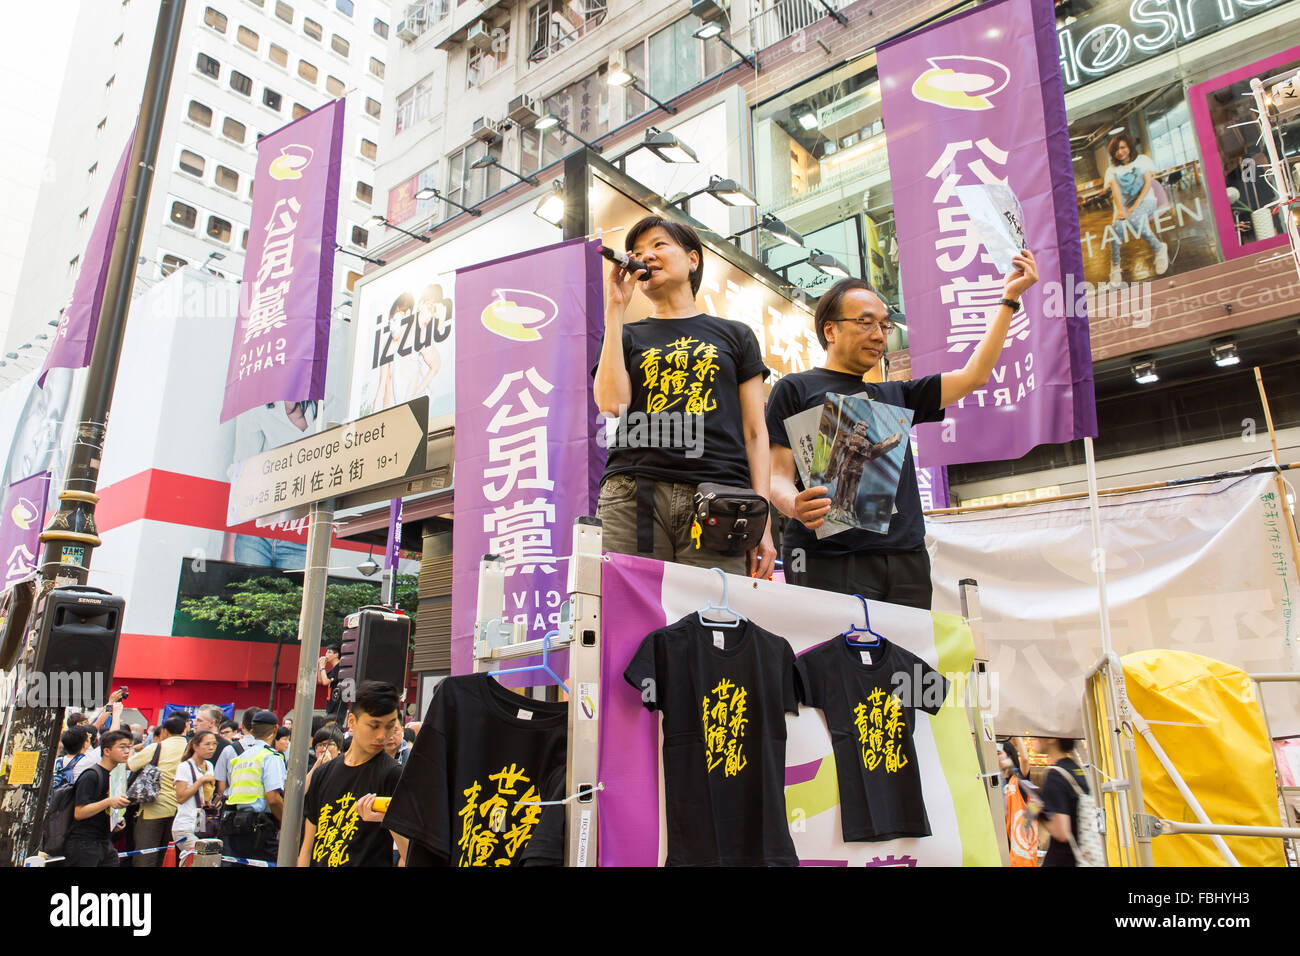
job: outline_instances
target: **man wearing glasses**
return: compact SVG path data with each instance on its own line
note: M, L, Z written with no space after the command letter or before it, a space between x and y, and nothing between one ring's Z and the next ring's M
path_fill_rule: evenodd
M781 550L786 580L791 584L863 596L875 600L929 609L932 595L929 560L924 543L924 521L911 451L907 448L888 532L883 534L852 528L818 540L815 532L833 508L826 486L803 488L798 476L784 420L803 411L822 406L827 394L859 395L914 411L913 424L942 421L944 408L986 385L1004 346L1009 325L1024 292L1038 280L1036 262L1027 249L1013 260L1013 269L1005 278L1002 301L993 314L987 331L962 368L909 381L870 383L862 379L884 356L893 326L886 304L862 278L837 281L819 300L814 317L816 336L828 355L824 367L782 377L769 395L766 416L771 452L771 500L788 518Z

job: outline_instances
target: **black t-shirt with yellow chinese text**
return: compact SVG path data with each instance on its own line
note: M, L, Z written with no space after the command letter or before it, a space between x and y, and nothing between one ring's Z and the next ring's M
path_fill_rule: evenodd
M745 488L751 484L743 433L739 385L756 376L769 376L754 331L742 322L702 314L688 318L670 319L649 318L623 325L623 352L631 384L631 403L610 440L604 475L635 474L666 482L715 482Z
M522 863L523 851L538 828L544 808L523 803L548 799L544 790L556 769L566 764L567 704L527 699L505 688L486 674L447 677L437 687L384 820L387 827L411 840L407 866L436 865L477 866L510 866Z
M915 710L936 715L948 693L949 681L918 657L885 639L877 646L849 645L841 634L799 655L797 665L802 703L822 709L830 733L838 780L843 840L871 842L931 835L913 737L916 726Z
M392 796L403 771L401 765L385 752L381 752L359 766L348 766L343 755L315 769L305 798L304 818L316 826L310 861L310 867L391 867L393 863L393 841L384 824L362 821L355 808L356 800L370 793L380 796Z
M662 757L665 788L668 851L667 866L795 866L798 861L788 827L784 791L786 735L785 714L798 712L793 651L787 641L745 620L739 627L720 628L692 614L645 637L623 675L641 696L647 709L663 711Z
M773 388L767 404L766 421L770 442L791 448L784 420L808 409L822 407L827 394L863 395L875 401L913 410L913 425L943 420L941 375L936 374L908 381L869 383L852 374L820 368L784 376ZM925 527L913 456L909 443L906 449L895 499L896 511L885 535L858 529L849 529L821 539L798 520L787 521L781 551L787 564L796 549L802 549L809 557L822 558L858 553L896 553L924 549ZM805 490L796 467L795 483L797 490Z

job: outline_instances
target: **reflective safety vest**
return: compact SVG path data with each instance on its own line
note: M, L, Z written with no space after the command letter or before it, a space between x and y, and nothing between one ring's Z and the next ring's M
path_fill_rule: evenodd
M263 762L276 752L269 746L263 746L251 751L247 751L230 762L230 778L231 786L225 802L230 805L250 805L265 797L262 781Z

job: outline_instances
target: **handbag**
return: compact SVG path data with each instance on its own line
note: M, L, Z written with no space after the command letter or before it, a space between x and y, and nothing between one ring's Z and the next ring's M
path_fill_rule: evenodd
M220 826L220 808L204 799L201 784L195 794L196 802L198 806L194 829L194 834L196 839L216 838L219 834ZM190 759L189 764L193 774L193 780L198 781L201 776L194 761Z
M715 483L701 483L694 494L695 514L691 530L692 539L697 550L705 548L727 555L744 554L758 546L766 529L770 508L768 501L750 488L727 486Z
M155 745L155 752L149 764L136 771L129 783L126 794L133 804L143 804L152 802L158 799L162 785L162 773L158 766L161 752L161 741Z

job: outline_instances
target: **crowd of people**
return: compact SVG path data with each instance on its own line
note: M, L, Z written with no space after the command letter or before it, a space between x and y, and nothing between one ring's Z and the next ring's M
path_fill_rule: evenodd
M116 691L108 707L93 717L70 712L55 765L52 791L67 784L73 787L73 820L63 852L66 866L163 866L170 845L181 855L193 850L197 840L220 837L227 865L247 861L275 862L285 805L288 752L294 733L291 716L280 720L272 710L250 707L235 722L219 705L203 704L192 715L175 711L156 726L129 724L114 727L112 714L121 694ZM348 769L372 763L396 774L384 777L383 788L390 796L421 724L400 719L399 692L389 684L362 683L347 714L329 713L313 718L305 787L303 865L339 865L312 859L312 841L318 829L321 800L316 797L339 779L353 776ZM372 826L372 842L382 843L386 833L376 824L383 815L372 812L360 821Z

